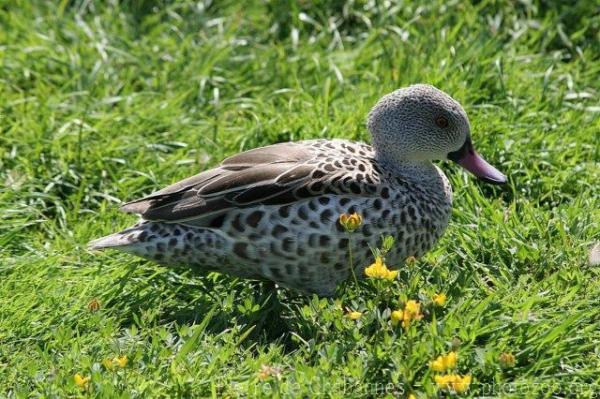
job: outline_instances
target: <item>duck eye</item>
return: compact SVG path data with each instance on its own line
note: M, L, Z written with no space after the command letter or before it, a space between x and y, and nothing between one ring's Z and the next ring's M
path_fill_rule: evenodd
M440 116L436 118L435 122L437 126L441 128L445 128L448 127L449 123L447 118L443 116Z

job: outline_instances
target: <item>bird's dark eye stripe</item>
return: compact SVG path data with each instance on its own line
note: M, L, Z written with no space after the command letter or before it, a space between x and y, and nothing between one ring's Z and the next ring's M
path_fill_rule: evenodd
M447 127L449 123L447 118L443 116L440 116L436 118L435 122L437 126L443 128Z

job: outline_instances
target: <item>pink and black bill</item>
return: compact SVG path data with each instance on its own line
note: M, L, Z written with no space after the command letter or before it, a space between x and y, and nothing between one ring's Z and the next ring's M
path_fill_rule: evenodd
M507 180L506 176L499 171L482 158L474 149L470 137L468 137L462 147L455 151L448 154L448 159L449 159L457 163L483 181L494 184L505 184Z

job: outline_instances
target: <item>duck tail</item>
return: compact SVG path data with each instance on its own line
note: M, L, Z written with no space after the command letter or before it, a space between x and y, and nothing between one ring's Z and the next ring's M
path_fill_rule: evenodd
M88 250L101 250L111 248L118 248L130 246L139 242L139 236L144 230L144 223L139 224L126 229L120 232L116 233L90 241L88 245Z
M125 246L131 244L131 243L123 234L119 233L115 233L98 239L93 240L88 243L88 250L101 250L109 248L120 247Z

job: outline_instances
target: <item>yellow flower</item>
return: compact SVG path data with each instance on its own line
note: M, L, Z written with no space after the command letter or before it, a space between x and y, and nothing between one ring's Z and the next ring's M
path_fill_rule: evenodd
M127 366L128 362L128 357L125 355L120 355L122 356L115 357L112 359L107 358L102 361L102 365L108 370L113 370L117 366L121 368L125 368Z
M362 317L362 313L357 311L351 311L346 314L346 317L352 320L357 320Z
M102 361L102 365L108 370L112 370L111 371L114 369L114 365L113 360L109 359L110 358L106 358Z
M385 279L391 281L395 279L398 275L398 271L392 271L387 268L383 261L382 257L376 257L375 262L371 265L365 269L365 273L368 277L381 279Z
M434 379L438 387L442 389L446 389L451 390L457 393L463 393L467 391L472 380L471 375L462 376L455 374L450 374L446 375L435 375Z
M404 328L408 328L413 320L422 320L423 316L420 311L420 303L414 300L408 300L403 310L396 310L391 313L392 325L396 325L401 321Z
M416 395L415 395L411 393L411 395L410 393L407 397L407 399L417 399Z
M458 393L463 393L467 391L471 383L472 379L471 375L467 375L462 377L458 376L456 380L452 385L453 390Z
M396 325L400 322L403 321L404 315L404 311L402 310L396 310L391 313L391 315L392 325Z
M412 316L420 315L420 303L414 300L409 300L405 305L405 312L409 312Z
M340 215L339 221L346 231L350 233L354 232L363 222L362 216L355 212L352 214L347 214L345 213Z
M432 296L432 300L434 304L441 307L445 305L447 298L447 296L443 293L438 293L440 294L435 294Z
M442 372L455 367L457 362L457 356L456 352L451 351L446 355L439 356L429 364L431 369L438 372Z
M420 303L414 300L409 300L405 305L403 322L402 324L404 328L408 328L410 324L413 320L420 320L423 318L423 314L420 311Z
M126 355L122 355L113 359L113 362L122 368L125 368L128 362L128 358Z
M78 373L74 375L74 381L77 386L82 388L86 388L88 385L91 379L91 377L84 377Z
M434 378L434 380L438 386L438 387L445 388L449 382L450 378L449 379L450 375L435 375Z
M516 359L514 355L511 353L507 353L505 352L500 354L499 359L500 365L505 368L510 368L514 367L516 363Z
M387 276L385 277L388 281L392 281L397 278L398 272L399 271L388 271Z
M435 371L440 372L444 371L446 369L444 365L442 360L438 357L438 358L430 363L430 368Z

